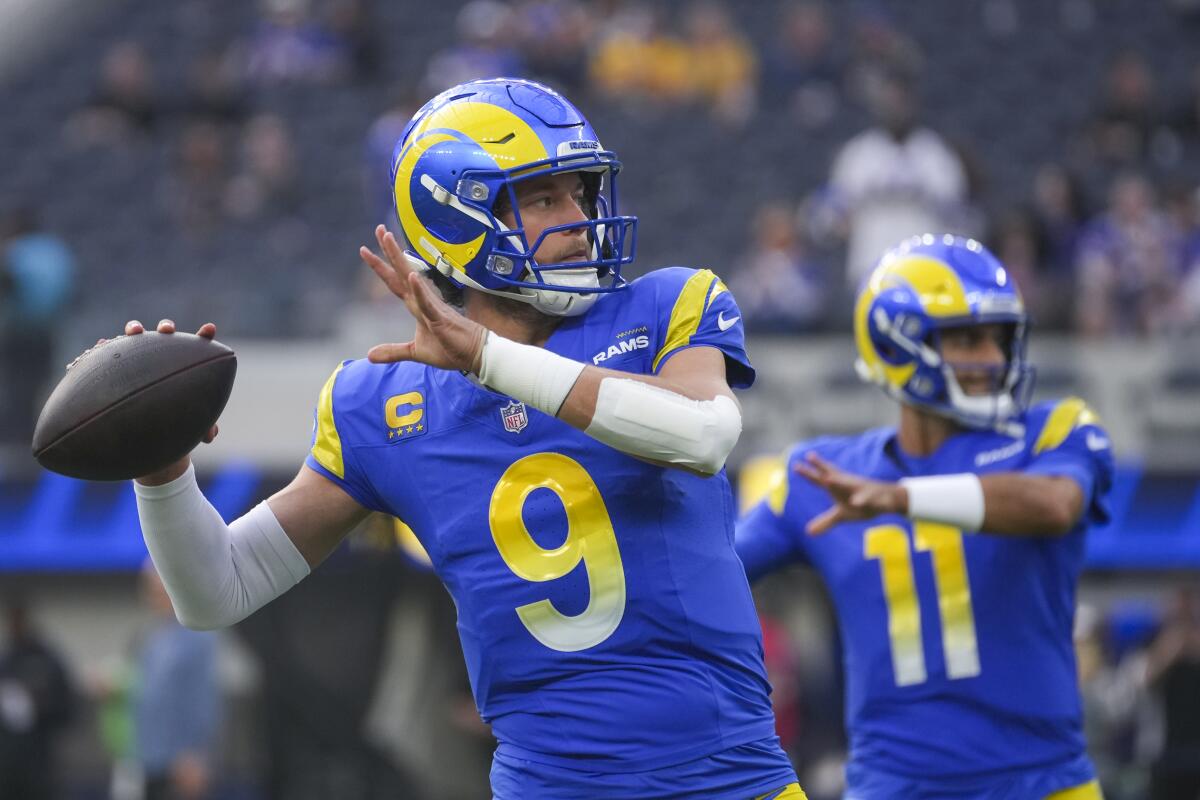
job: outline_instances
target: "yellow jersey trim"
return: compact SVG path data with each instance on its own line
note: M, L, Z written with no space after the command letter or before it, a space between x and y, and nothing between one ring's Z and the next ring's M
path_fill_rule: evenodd
M1098 781L1093 780L1084 784L1054 793L1046 797L1045 800L1103 800L1103 794Z
M712 290L709 294L706 302L705 309L706 311L710 307L713 301L721 294L728 291L726 285L718 277L713 285Z
M325 384L319 396L317 415L317 428L315 440L311 452L316 461L329 471L338 477L344 479L345 473L341 441L334 420L333 394L336 378L345 365L340 363Z
M687 345L699 327L702 316L708 306L710 289L714 283L719 281L711 270L706 269L697 272L690 277L684 285L672 310L668 325L667 335L664 343L657 353L652 363L652 371L657 371L662 360L672 352Z
M1099 423L1098 417L1083 400L1077 397L1070 397L1059 402L1048 417L1033 448L1034 455L1057 448L1062 444L1073 430L1082 425Z
M776 517L782 515L790 490L787 466L787 454L780 456L760 456L748 460L738 474L738 489L739 511L744 514L764 499Z
M806 795L798 783L794 782L785 786L767 793L755 797L754 800L807 800Z

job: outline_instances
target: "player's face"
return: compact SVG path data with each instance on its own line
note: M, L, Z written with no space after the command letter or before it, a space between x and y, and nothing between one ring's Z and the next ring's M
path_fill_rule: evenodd
M944 329L940 332L940 348L943 359L953 368L960 386L967 395L985 395L995 393L999 388L997 380L1007 363L1007 354L1011 333L1009 326L998 324L984 324Z
M532 246L548 227L581 222L588 218L584 210L584 185L579 173L572 172L540 177L517 183L515 189L521 224L525 230L526 241ZM532 255L539 264L547 264L586 260L590 258L590 249L585 228L576 228L553 233L546 238ZM497 215L506 226L515 227L516 219L512 211L507 209Z

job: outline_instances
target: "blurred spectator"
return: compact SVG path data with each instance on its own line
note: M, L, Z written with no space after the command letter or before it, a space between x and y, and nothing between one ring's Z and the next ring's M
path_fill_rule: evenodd
M153 615L153 625L145 634L138 647L136 679L134 694L134 726L137 758L144 777L143 800L198 800L208 796L213 780L211 757L220 710L220 699L216 671L216 633L188 630L177 621L171 602L154 567L147 561L142 573L143 601Z
M1193 587L1178 590L1167 613L1162 629L1149 649L1145 681L1160 700L1165 718L1165 733L1162 750L1153 767L1151 796L1156 800L1195 800L1200 794L1200 591Z
M398 575L400 560L390 555L352 546L337 553L297 587L238 624L237 631L256 656L267 679L262 684L262 710L267 760L264 792L269 798L312 800L386 800L424 796L372 738L366 722L380 674L392 604L403 584ZM363 524L364 528L377 524L375 515Z
M515 29L521 38L520 49L533 76L567 92L583 88L587 74L587 56L595 26L591 7L578 0L526 0L517 6Z
M761 207L755 214L753 240L749 254L739 266L731 281L731 285L745 319L746 328L753 332L782 333L814 329L824 320L828 288L820 267L810 259L796 225L793 213L783 204L769 204Z
M1039 168L1034 177L1032 199L1032 212L1045 246L1045 259L1047 272L1052 276L1066 276L1073 270L1077 249L1087 215L1084 193L1078 178L1060 164L1048 163Z
M136 678L136 668L130 657L113 656L105 660L102 666L94 669L88 677L89 693L94 700L99 739L111 762L108 800L143 800L144 782L135 749L135 729L132 704Z
M1150 153L1152 137L1164 122L1157 104L1155 80L1145 59L1136 51L1125 51L1115 58L1108 69L1103 93L1090 123L1090 140L1096 156L1103 165L1123 167L1136 167L1144 164Z
M1144 176L1132 173L1121 176L1112 184L1107 210L1088 225L1081 240L1076 272L1078 288L1076 319L1078 331L1089 336L1120 334L1149 334L1164 330L1171 321L1170 311L1177 284L1177 256L1178 238L1165 217L1156 207L1154 191Z
M160 188L161 200L179 233L194 241L209 239L223 221L225 200L228 186L228 167L225 141L219 128L210 122L196 122L188 125L183 131L177 146L178 154L172 161L174 172L166 176Z
M347 50L331 30L312 17L307 0L264 0L263 15L247 45L245 70L250 82L260 85L287 83L328 83L348 74Z
M458 11L455 26L459 41L434 55L430 62L422 83L425 93L434 94L457 84L475 79L498 77L518 77L524 74L524 64L515 39L513 12L507 4L496 0L472 0Z
M251 119L242 134L240 171L229 182L226 198L226 207L231 217L242 220L267 217L276 218L294 213L300 204L301 195L292 139L284 119L275 115L263 114Z
M958 233L952 221L960 215L967 191L965 168L954 150L936 133L920 124L914 88L904 78L894 75L881 82L870 96L876 124L842 146L833 164L829 197L836 229L848 239L847 280L853 290L876 263L880 255L909 236L930 232Z
M831 123L841 105L841 85L844 67L832 46L832 25L828 5L818 0L803 0L785 5L776 40L770 48L764 64L764 94L771 107L786 109L803 128L819 128Z
M1074 274L1071 268L1073 262L1058 263L1054 260L1055 242L1040 224L1035 211L1021 207L999 214L989 232L990 247L1004 265L1019 287L1032 320L1039 330L1068 331L1074 322Z
M1180 191L1173 203L1175 220L1182 237L1180 248L1180 263L1182 279L1182 286L1179 295L1182 327L1191 331L1200 330L1200 187Z
M1200 146L1200 61L1193 66L1190 77L1182 97L1170 114L1169 121L1174 131L1193 149Z
M864 2L855 9L851 22L851 53L848 68L848 86L851 96L868 107L872 107L880 87L900 76L907 81L917 81L923 69L924 59L922 51L913 39L897 27L887 10L877 2Z
M717 119L734 124L744 123L755 109L757 88L757 58L754 50L731 18L725 6L717 0L694 0L686 12L684 28L686 32L685 44L689 51L692 91Z
M189 69L183 109L185 115L194 120L222 124L239 123L248 112L248 99L245 87L235 62L228 53L220 49L213 49L205 52L193 62Z
M641 2L632 2L603 22L598 33L600 43L589 65L590 82L598 91L620 105L651 102L657 107L665 109L685 103L693 97L692 56L685 44L669 31L665 9Z
M0 220L0 372L4 377L0 384L0 443L20 443L28 447L46 385L56 371L54 356L62 315L71 300L76 277L76 262L71 250L62 239L42 229L35 212L21 207Z
M991 249L1017 284L1027 307L1040 329L1062 327L1069 320L1061 313L1064 295L1056 291L1050 291L1048 285L1043 285L1044 260L1042 244L1031 216L1022 209L1014 209L1000 215L994 225L989 237Z
M377 26L370 13L366 0L333 0L328 16L330 29L343 51L342 64L347 73L345 77L360 83L371 83L380 76L382 55Z
M60 796L56 751L57 740L74 714L76 702L75 693L64 662L56 651L36 632L24 601L10 598L5 607L7 640L0 654L0 790L5 798L25 800L49 800Z
M1143 795L1145 787L1141 769L1134 763L1133 742L1138 706L1143 699L1140 688L1141 660L1136 658L1118 661L1111 645L1107 620L1092 606L1081 603L1076 612L1074 638L1081 697L1084 710L1084 732L1090 754L1107 800L1130 800Z
M394 104L373 121L368 129L364 150L363 186L371 225L383 223L398 231L391 179L391 163L395 147L418 105L405 92Z
M162 117L163 109L157 96L155 76L149 59L141 45L132 41L122 41L111 46L105 54L100 69L99 85L94 96L89 103L69 120L66 131L68 140L80 146L116 146L125 144L154 132Z

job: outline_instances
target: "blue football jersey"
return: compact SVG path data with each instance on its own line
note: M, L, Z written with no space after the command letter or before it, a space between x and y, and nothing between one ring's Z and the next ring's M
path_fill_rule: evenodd
M797 445L780 465L769 493L738 525L737 548L751 580L788 562L806 562L821 574L836 609L844 651L846 679L846 723L851 742L850 789L856 777L878 772L935 783L1061 764L1064 768L1037 787L1026 786L1011 797L1036 797L1090 780L1090 764L1080 773L1079 759L1086 761L1072 635L1077 580L1083 563L1086 529L1107 520L1113 465L1109 440L1084 402L1074 398L1033 407L1024 417L1025 436L1016 438L993 432L964 431L948 439L935 455L919 459L901 452L893 428L873 430L854 437L823 438ZM1071 477L1085 495L1085 512L1074 530L1061 537L966 535L951 526L909 520L895 515L839 525L819 536L805 534L806 522L832 505L830 495L791 469L813 451L843 470L884 481L923 475L1017 471ZM978 796L964 784L960 797Z
M681 763L775 735L755 606L733 544L735 508L725 473L709 478L647 464L599 442L559 420L485 388L462 374L411 363L380 365L351 360L337 369L320 395L314 445L306 464L337 484L364 506L398 517L412 528L456 603L460 637L477 706L499 741L498 757L616 775ZM753 381L737 304L711 271L670 268L649 273L621 292L603 295L585 315L564 319L544 346L570 359L636 374L657 374L674 354L697 345L717 348L725 355L730 385L743 388Z

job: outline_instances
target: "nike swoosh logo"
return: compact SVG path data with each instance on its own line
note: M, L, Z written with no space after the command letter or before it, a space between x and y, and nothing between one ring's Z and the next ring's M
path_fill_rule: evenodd
M741 316L739 316L726 320L723 316L723 312L719 312L717 322L718 326L721 331L726 331L738 322Z

